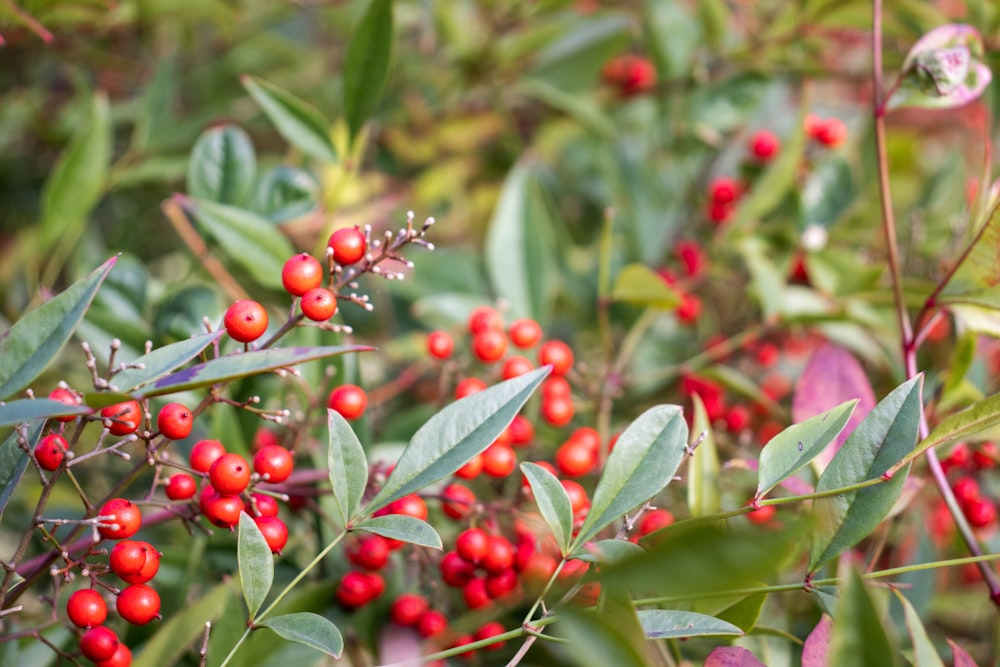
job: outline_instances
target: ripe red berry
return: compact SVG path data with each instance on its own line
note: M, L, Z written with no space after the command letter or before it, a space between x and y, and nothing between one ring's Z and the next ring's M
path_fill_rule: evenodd
M463 599L469 609L473 610L483 608L491 603L491 598L488 593L486 587L486 578L481 576L471 578L463 587L462 593Z
M683 324L692 324L696 322L701 314L702 304L700 300L697 296L687 293L682 293L680 303L676 308L676 313L679 321Z
M639 534L644 536L668 526L672 524L674 520L673 515L668 511L664 509L655 509L646 512L642 517L639 524L638 529Z
M97 528L102 537L109 539L120 539L132 537L140 529L142 519L139 507L127 499L114 498L101 507L98 516L107 517L100 522L104 525Z
M454 349L454 341L451 335L444 331L439 330L431 332L428 336L426 342L428 354L433 357L442 360L450 358Z
M456 519L460 519L469 514L476 499L475 494L468 488L460 484L451 484L444 488L441 494L442 502L442 511L451 518Z
M818 142L829 148L835 148L843 144L847 137L847 129L845 124L839 118L830 118L820 122L820 123L815 129L815 133L813 136Z
M478 392L485 390L487 386L485 382L478 378L470 377L460 381L456 387L455 394L455 399L460 399Z
M472 342L472 348L473 352L478 359L485 363L492 363L501 359L506 352L507 346L507 340L505 335L502 330L488 329L474 335Z
M279 509L277 501L273 496L259 493L254 493L250 495L255 509L255 516L265 516L272 517L277 516Z
M773 518L777 510L776 506L772 505L765 505L746 514L747 519L752 523L760 525L769 523Z
M119 642L117 648L112 656L108 659L95 662L95 667L130 667L132 663L132 654L129 648L124 643Z
M131 572L116 572L121 579L130 584L143 584L152 580L158 572L161 555L149 542L141 541L138 546L144 554L144 561L141 567L137 571Z
M196 483L193 477L186 473L176 473L169 478L165 491L169 500L186 500L192 498L196 492Z
M555 397L549 398L543 397L541 409L541 414L544 421L549 424L556 427L560 427L564 426L570 422L574 416L575 408L572 399L568 397Z
M447 627L447 619L441 612L434 610L425 610L418 618L415 625L418 633L425 638L430 638L441 634Z
M963 507L964 513L969 523L976 528L984 528L991 525L997 521L997 511L996 507L992 501L986 498L980 498Z
M362 416L367 406L367 395L361 387L351 384L337 386L330 393L328 399L328 407L339 413L347 420L353 420Z
M377 588L373 579L366 573L353 571L345 573L339 582L336 594L338 602L345 607L352 609L362 606L376 597L375 592Z
M240 496L219 494L213 490L209 485L205 490L211 490L202 500L202 511L205 516L212 524L222 528L232 529L239 521L240 514L245 510L245 505Z
M533 347L541 340L542 334L541 326L535 320L526 318L517 320L511 324L508 330L508 334L512 343L517 347L521 349L529 349Z
M569 398L571 395L571 388L568 381L564 378L560 376L551 376L542 383L542 393L543 399L558 398Z
M439 567L443 581L447 585L452 587L459 588L466 586L473 578L475 573L475 566L464 559L455 551L449 551L443 555L439 563Z
M119 593L116 604L116 608L120 616L129 623L136 625L145 625L159 616L160 604L160 597L154 589L144 584L135 584L125 588Z
M69 447L68 443L63 436L56 434L50 434L45 436L39 441L34 450L34 456L40 467L48 471L54 471L59 468L65 458L65 454Z
M481 474L483 467L483 460L481 454L476 454L467 462L454 473L455 477L463 479L474 479Z
M574 357L572 349L565 342L557 340L551 340L542 344L538 352L539 365L552 365L552 374L556 376L561 376L567 374L571 369L574 362Z
M487 533L479 528L468 528L457 536L455 542L455 551L465 560L470 563L475 564L479 562L486 553L489 543L489 539Z
M712 203L721 204L729 204L733 203L739 198L742 193L742 188L737 180L727 177L718 177L711 181L709 185L709 199Z
M279 518L275 516L262 516L253 517L255 522L261 532L272 553L279 554L286 544L288 539L288 529L286 524Z
M157 417L157 427L162 435L172 440L179 440L189 436L193 426L193 415L187 407L179 403L167 403L160 411Z
M761 162L767 162L773 159L778 153L780 149L780 141L774 133L766 130L760 130L753 135L750 140L750 150L754 158Z
M707 262L704 252L699 244L693 241L687 240L682 240L677 242L674 249L675 254L684 266L684 272L686 276L694 278L699 276L704 273Z
M509 433L511 446L524 446L530 444L534 438L534 427L529 419L523 415L517 414L513 419L507 430Z
M225 495L238 495L246 489L250 481L251 475L251 468L245 458L238 454L228 453L220 457L214 462L209 470L210 483L218 493Z
M415 625L421 614L428 610L429 604L426 598L420 595L413 593L402 593L395 599L390 608L390 616L393 621L400 625L407 626L411 626Z
M623 54L613 58L606 63L602 70L602 78L604 82L614 87L620 97L625 98L633 97L652 89L656 81L656 71L653 63L646 58L632 54Z
M561 480L561 483L569 496L572 510L574 515L588 508L590 504L586 491L580 484L572 480Z
M953 493L960 504L964 506L976 502L980 499L980 488L976 480L971 477L960 477L952 486Z
M387 508L389 514L398 514L410 516L421 520L426 521L428 517L428 509L424 500L418 495L414 493L402 497L390 504Z
M503 625L497 621L493 621L485 624L474 634L474 640L479 641L486 640L500 635L505 632ZM502 648L505 642L501 640L488 645L484 648L488 650L498 650Z
M569 477L579 477L587 474L593 470L597 464L596 450L590 448L586 442L570 439L557 449L555 457L555 464L560 473Z
M135 432L141 423L142 415L141 407L137 401L132 400L104 407L101 411L101 416L105 426L112 435L121 436L127 435Z
M506 380L523 375L534 369L533 362L522 356L512 356L506 359L502 367L501 375L504 380Z
M94 589L81 589L74 592L67 601L66 609L68 617L73 624L82 628L89 628L101 625L107 619L107 608L103 596Z
M390 550L387 540L378 534L363 535L352 545L348 548L346 554L349 561L353 564L366 570L377 571L385 567L389 560Z
M498 534L488 535L488 543L486 551L479 564L487 572L491 574L496 574L508 569L512 568L514 560L514 550L513 546L507 538Z
M751 419L750 409L743 405L736 405L729 407L725 414L726 427L731 432L737 432L741 431L749 426Z
M193 446L189 455L189 462L191 467L198 472L207 473L215 461L226 453L225 447L218 440L200 440Z
M503 331L503 323L502 316L493 308L486 306L481 306L474 309L467 322L469 334L475 335L488 330Z
M52 400L61 402L69 406L77 407L82 404L82 399L77 393L70 389L62 387L58 387L49 394L48 398ZM77 417L74 415L66 415L68 416L54 417L57 421L64 422L72 422Z
M330 319L337 312L337 299L333 292L323 287L316 287L302 295L300 306L304 315L311 320L319 322L324 322Z
M300 253L287 260L283 267L281 277L285 290L294 296L301 296L310 290L321 286L325 272L320 262L310 254Z
M79 643L80 649L84 656L93 661L97 662L110 659L114 654L119 645L119 640L116 634L106 626L100 625L87 630L81 635Z
M148 543L138 540L124 539L117 543L109 554L109 565L112 571L120 577L137 573L144 567L150 552Z
M240 300L233 303L227 310L224 316L224 326L230 337L239 342L246 343L252 342L261 337L268 327L268 316L266 311L260 303L252 300Z
M288 479L294 469L294 459L290 451L280 445L266 445L255 453L253 461L253 469L265 481L272 483L281 483Z
M514 568L509 568L497 573L488 575L485 579L485 584L486 592L490 598L495 599L499 598L512 591L517 587L518 581L517 573Z
M508 445L498 442L493 442L486 450L481 453L482 467L483 472L488 475L495 478L504 478L511 474L517 467L517 456L514 450Z
M367 247L365 236L357 227L336 230L329 238L328 246L333 249L333 258L338 264L345 265L354 264L364 257Z

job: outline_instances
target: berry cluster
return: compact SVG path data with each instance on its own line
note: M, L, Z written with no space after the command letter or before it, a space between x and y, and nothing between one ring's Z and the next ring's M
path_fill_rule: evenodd
M631 98L651 91L655 86L657 77L655 68L652 62L645 57L633 54L623 54L613 58L606 63L602 70L602 78L605 84L613 88L618 96L622 98Z

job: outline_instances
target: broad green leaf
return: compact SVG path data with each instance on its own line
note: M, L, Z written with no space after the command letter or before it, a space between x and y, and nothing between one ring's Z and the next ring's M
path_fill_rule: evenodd
M674 308L680 303L680 298L677 292L660 276L655 271L642 264L634 263L626 266L618 273L611 291L611 298L616 301L625 302L636 305L668 309Z
M258 624L259 627L267 627L285 639L306 645L333 657L338 660L343 650L343 639L339 630L333 623L324 617L314 613L306 612L299 612L265 619Z
M182 657L197 642L204 636L206 622L215 622L223 613L227 601L233 593L233 586L231 582L224 582L213 587L184 608L183 613L174 613L156 627L156 632L144 643L142 652L137 652L131 667L162 667L166 665L182 664Z
M72 406L62 402L44 398L36 399L21 399L2 404L0 404L0 426L6 426L34 420L60 416L68 416L88 414L91 412L90 408L82 406Z
M608 458L600 480L594 492L589 512L570 548L570 553L577 552L602 529L657 494L670 482L682 459L687 445L688 430L680 406L663 405L651 408L638 417L621 435Z
M112 125L107 97L103 94L94 94L87 119L78 128L44 185L41 203L41 236L43 248L50 249L60 242L75 241L85 229L88 216L99 201L104 191L112 147Z
M978 306L985 306L991 311L1000 307L1000 265L996 260L1000 250L1000 207L995 207L990 216L970 242L968 251L960 256L960 263L942 290L938 300L941 304L956 304ZM979 320L988 319L996 314L988 311L990 316L980 315ZM974 309L969 313L977 313Z
M26 387L41 374L59 352L85 314L99 287L118 258L113 257L87 276L47 302L26 314L9 330L0 336L0 400L11 396Z
M357 524L354 529L374 533L384 537L422 546L438 549L442 549L443 545L440 536L432 526L425 521L412 516L397 514L389 514L380 516L368 518Z
M760 593L746 597L739 601L714 614L716 618L731 623L739 628L745 633L749 633L756 625L763 605L767 597L767 593Z
M415 492L453 473L476 455L483 451L500 435L520 409L550 371L550 366L544 366L521 376L511 379L459 400L445 407L416 432L399 459L385 485L363 510L369 514L410 493Z
M913 452L902 461L906 462L912 460L927 450L951 442L964 439L997 426L1000 422L1000 393L985 398L975 403L963 411L950 415L941 420L929 435L921 441Z
M830 665L850 665L854 667L893 667L899 664L897 652L891 643L882 619L861 575L852 568L842 589L834 618L830 652Z
M130 365L138 367L128 368L116 374L110 383L122 392L129 392L163 376L193 359L222 335L222 330L197 335L191 338L157 348L133 361Z
M309 361L327 358L345 353L369 351L375 348L364 346L324 346L322 347L294 347L260 350L237 354L228 355L186 368L161 378L145 386L135 393L137 397L145 398L175 393L213 385L260 373L285 368Z
M571 502L565 489L557 478L546 469L534 463L526 462L520 465L521 470L531 486L532 494L541 513L552 532L561 554L566 556L571 536L573 520Z
M386 82L392 57L394 39L393 0L371 0L359 23L352 32L351 40L346 52L343 71L344 101L344 112L352 139L356 137L365 122L375 110Z
M294 249L286 237L270 222L247 210L205 200L175 196L183 205L204 227L230 259L249 273L261 286L281 288L281 272L285 262L294 254Z
M342 526L348 526L359 507L368 482L368 466L364 450L355 433L345 418L335 410L327 409L329 440L327 458L328 472L334 500L339 514L338 518Z
M639 610L637 614L647 639L675 639L700 636L741 636L745 633L738 627L727 622L713 617L693 612L672 610L653 609L649 610Z
M631 541L620 539L604 539L587 544L587 551L579 554L575 557L582 561L602 564L614 564L629 558L634 558L645 553L644 549Z
M911 639L913 654L913 667L944 667L944 664L928 635L919 615L904 594L897 589L892 589L903 608L907 630Z
M560 652L560 659L554 663L579 667L639 666L649 664L642 652L643 640L642 630L634 611L617 604L613 610L605 608L598 614L577 610L572 607L560 609L559 622L553 625L554 633L568 642L556 645Z
M818 481L816 491L821 492L860 483L880 477L914 449L921 408L922 375L901 384L881 401L853 432ZM882 484L814 501L814 512L818 519L818 527L813 537L808 570L813 571L866 537L888 514L899 495L906 477L905 471Z
M564 113L590 132L599 137L610 138L614 136L615 129L612 123L602 112L598 105L583 97L569 93L537 78L526 78L518 81L516 90L524 95L535 98L556 110Z
M954 667L978 667L977 663L972 658L969 654L951 639L947 639L947 642L952 651L953 657L953 663Z
M224 204L239 205L246 204L250 197L256 176L256 156L253 145L248 135L239 126L225 124L205 130L198 139L191 153L187 174L187 191L190 196Z
M802 187L799 203L799 227L804 230L813 225L829 228L840 219L857 197L850 166L843 158L835 154L826 158L812 169Z
M241 512L238 529L237 558L243 595L247 605L250 620L253 620L266 598L273 584L274 572L273 556L266 540L253 519L245 512Z
M251 206L253 211L263 216L273 223L281 223L305 215L316 208L321 192L320 184L309 172L292 167L281 165L266 172L255 189L256 193Z
M278 86L244 74L241 78L241 83L263 110L280 134L290 143L309 155L325 162L334 163L339 160L329 132L330 124L317 109Z
M687 483L687 501L692 517L699 517L718 513L721 508L721 495L719 489L719 461L713 433L703 402L698 394L692 394L694 410L693 432L698 438L704 433L704 438L695 450L688 462Z
M752 652L742 647L730 646L724 647L717 647L707 656L703 667L766 667L763 663L756 659Z
M16 432L12 432L0 445L0 521L2 519L5 508L18 484L29 462L29 455L18 445ZM45 423L44 419L40 420L30 426L27 435L28 447L33 449L40 437Z
M773 437L762 450L759 459L759 478L756 497L761 498L783 481L793 475L819 454L828 444L834 440L848 422L858 402L855 398L798 424L794 424Z

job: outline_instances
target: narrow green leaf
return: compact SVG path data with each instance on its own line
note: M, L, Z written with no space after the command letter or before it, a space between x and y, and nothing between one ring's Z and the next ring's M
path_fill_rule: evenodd
M0 446L0 521L2 519L5 508L29 463L29 456L19 445L17 441L18 433L12 432ZM28 428L27 443L29 448L33 448L37 443L41 435L45 420L39 420Z
M354 529L377 534L387 538L398 540L413 544L439 549L443 548L441 538L434 528L427 522L411 516L398 514L388 514L380 516L368 518L356 525Z
M615 564L627 559L636 557L645 553L644 549L631 541L620 539L605 539L587 544L587 551L576 555L579 560L601 564Z
M798 122L793 125L796 129L785 139L779 156L771 162L756 181L753 188L737 208L736 218L729 228L733 230L751 222L758 221L776 208L795 185L806 143L806 139L803 120L806 107L802 108Z
M196 335L189 339L170 344L154 349L148 354L141 356L130 364L137 367L124 369L113 377L111 384L119 390L127 393L163 376L193 359L222 335L222 330Z
M316 108L278 86L244 74L241 78L241 83L262 109L282 136L290 143L309 155L325 162L335 163L339 160L329 133L330 124Z
M338 660L343 650L343 639L340 632L336 626L326 618L310 612L300 612L269 618L259 623L259 627L267 627L285 639L306 645L333 657Z
M838 221L857 197L850 166L842 157L835 154L829 156L812 169L801 190L799 219L801 230L816 225L828 228Z
M922 375L902 384L877 404L846 441L818 481L816 491L821 492L864 482L881 476L913 450L916 440L921 407ZM812 541L808 570L813 571L865 537L886 517L899 495L906 477L905 473L895 475L885 483L836 496L817 499L813 505L819 524Z
M22 399L0 404L0 426L7 426L39 419L61 416L68 416L88 414L91 412L90 408L82 406L70 406L65 403L45 398L36 399Z
M756 497L761 498L783 481L790 477L816 457L828 444L834 440L848 422L858 402L855 398L798 424L790 426L772 438L762 450L759 459L759 478Z
M855 569L851 568L846 585L842 588L834 619L830 653L830 665L850 665L854 667L893 667L899 664L897 652L891 643L882 619L863 579Z
M369 514L408 494L419 490L453 473L476 455L483 451L501 434L530 396L550 371L548 365L459 400L445 407L416 432L395 466L385 485L363 510Z
M343 76L345 115L352 139L356 137L365 122L374 112L386 82L392 57L394 39L393 0L371 0L359 23L354 29L345 57Z
M647 639L675 639L700 636L741 636L745 633L738 627L727 622L713 617L693 612L672 610L653 609L649 610L639 610L637 613Z
M229 355L186 368L161 378L147 385L136 392L137 397L146 398L195 389L233 380L247 376L289 367L302 363L347 353L369 351L375 349L367 346L325 346L321 347L293 347L253 351L240 354Z
M114 256L91 273L46 303L24 315L12 328L0 336L0 400L11 396L26 387L41 374L59 352L85 314L99 287L117 260Z
M261 285L267 287L281 287L281 271L285 262L294 254L294 249L286 237L270 222L247 210L206 200L175 196L185 209L194 215L229 258L245 270Z
M248 609L251 622L267 597L273 583L274 571L273 556L266 540L254 521L246 512L242 512L239 519L237 553L238 566L243 594Z
M693 394L694 418L692 430L699 437L704 433L704 438L695 450L688 463L687 488L687 500L689 509L693 517L707 516L719 512L721 508L721 495L719 491L719 461L711 425L702 400L697 394Z
M222 615L227 601L234 592L232 583L224 582L213 587L184 608L183 613L173 613L156 628L156 632L143 645L143 650L137 653L132 663L132 667L162 667L166 665L182 664L182 657L204 634L206 622L213 622Z
M916 448L904 461L912 460L928 449L951 442L964 439L992 428L1000 424L1000 392L978 401L966 409L942 419L930 434L920 442Z
M248 135L239 126L225 124L205 130L198 139L191 153L187 174L187 191L190 196L224 204L241 205L246 204L251 194L256 176L256 156L253 145Z
M899 589L892 589L903 608L907 630L911 640L913 653L913 667L944 667L944 664L928 635L919 615L907 598Z
M573 516L571 502L565 489L557 478L546 469L534 463L526 462L520 465L522 472L528 480L536 503L544 519L551 529L557 545L562 555L566 556L572 531Z
M1000 267L996 260L1000 250L1000 207L997 207L969 243L969 249L960 255L961 261L941 291L940 302L944 304L957 304L977 306L984 306L989 310L978 313L977 320L988 320L995 317L994 309L1000 308ZM977 310L973 309L968 312L975 315Z
M554 86L540 79L534 78L524 78L517 82L517 90L524 95L535 98L556 110L564 113L590 132L599 137L610 139L614 137L615 131L614 125L602 112L600 107L595 103L582 96L572 94Z
M636 305L668 309L676 307L680 301L678 293L671 287L655 272L644 264L634 263L626 266L619 272L612 287L611 298L616 301L629 303Z
M570 548L570 553L574 553L606 526L658 493L670 482L682 459L687 444L688 430L680 406L664 405L651 408L638 417L620 436L606 463L603 473L594 494L589 512Z
M363 447L347 420L335 410L327 409L329 440L327 459L329 477L332 489L332 493L339 515L341 525L347 527L359 508L368 480L368 465Z

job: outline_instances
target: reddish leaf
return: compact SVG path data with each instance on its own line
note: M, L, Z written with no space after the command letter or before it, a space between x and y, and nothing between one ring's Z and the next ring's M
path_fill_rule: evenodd
M752 652L742 647L716 647L707 657L703 667L767 667L763 663L756 659Z
M874 392L860 363L845 349L827 342L814 352L796 385L792 405L793 420L798 423L852 399L858 399L858 403L846 426L828 448L815 459L823 468L827 465L858 424L866 417L876 403Z
M828 667L832 628L832 618L824 614L820 621L806 639L804 644L801 663L802 667Z
M952 650L954 662L954 667L978 667L977 663L960 647L956 643L949 638L947 641Z

